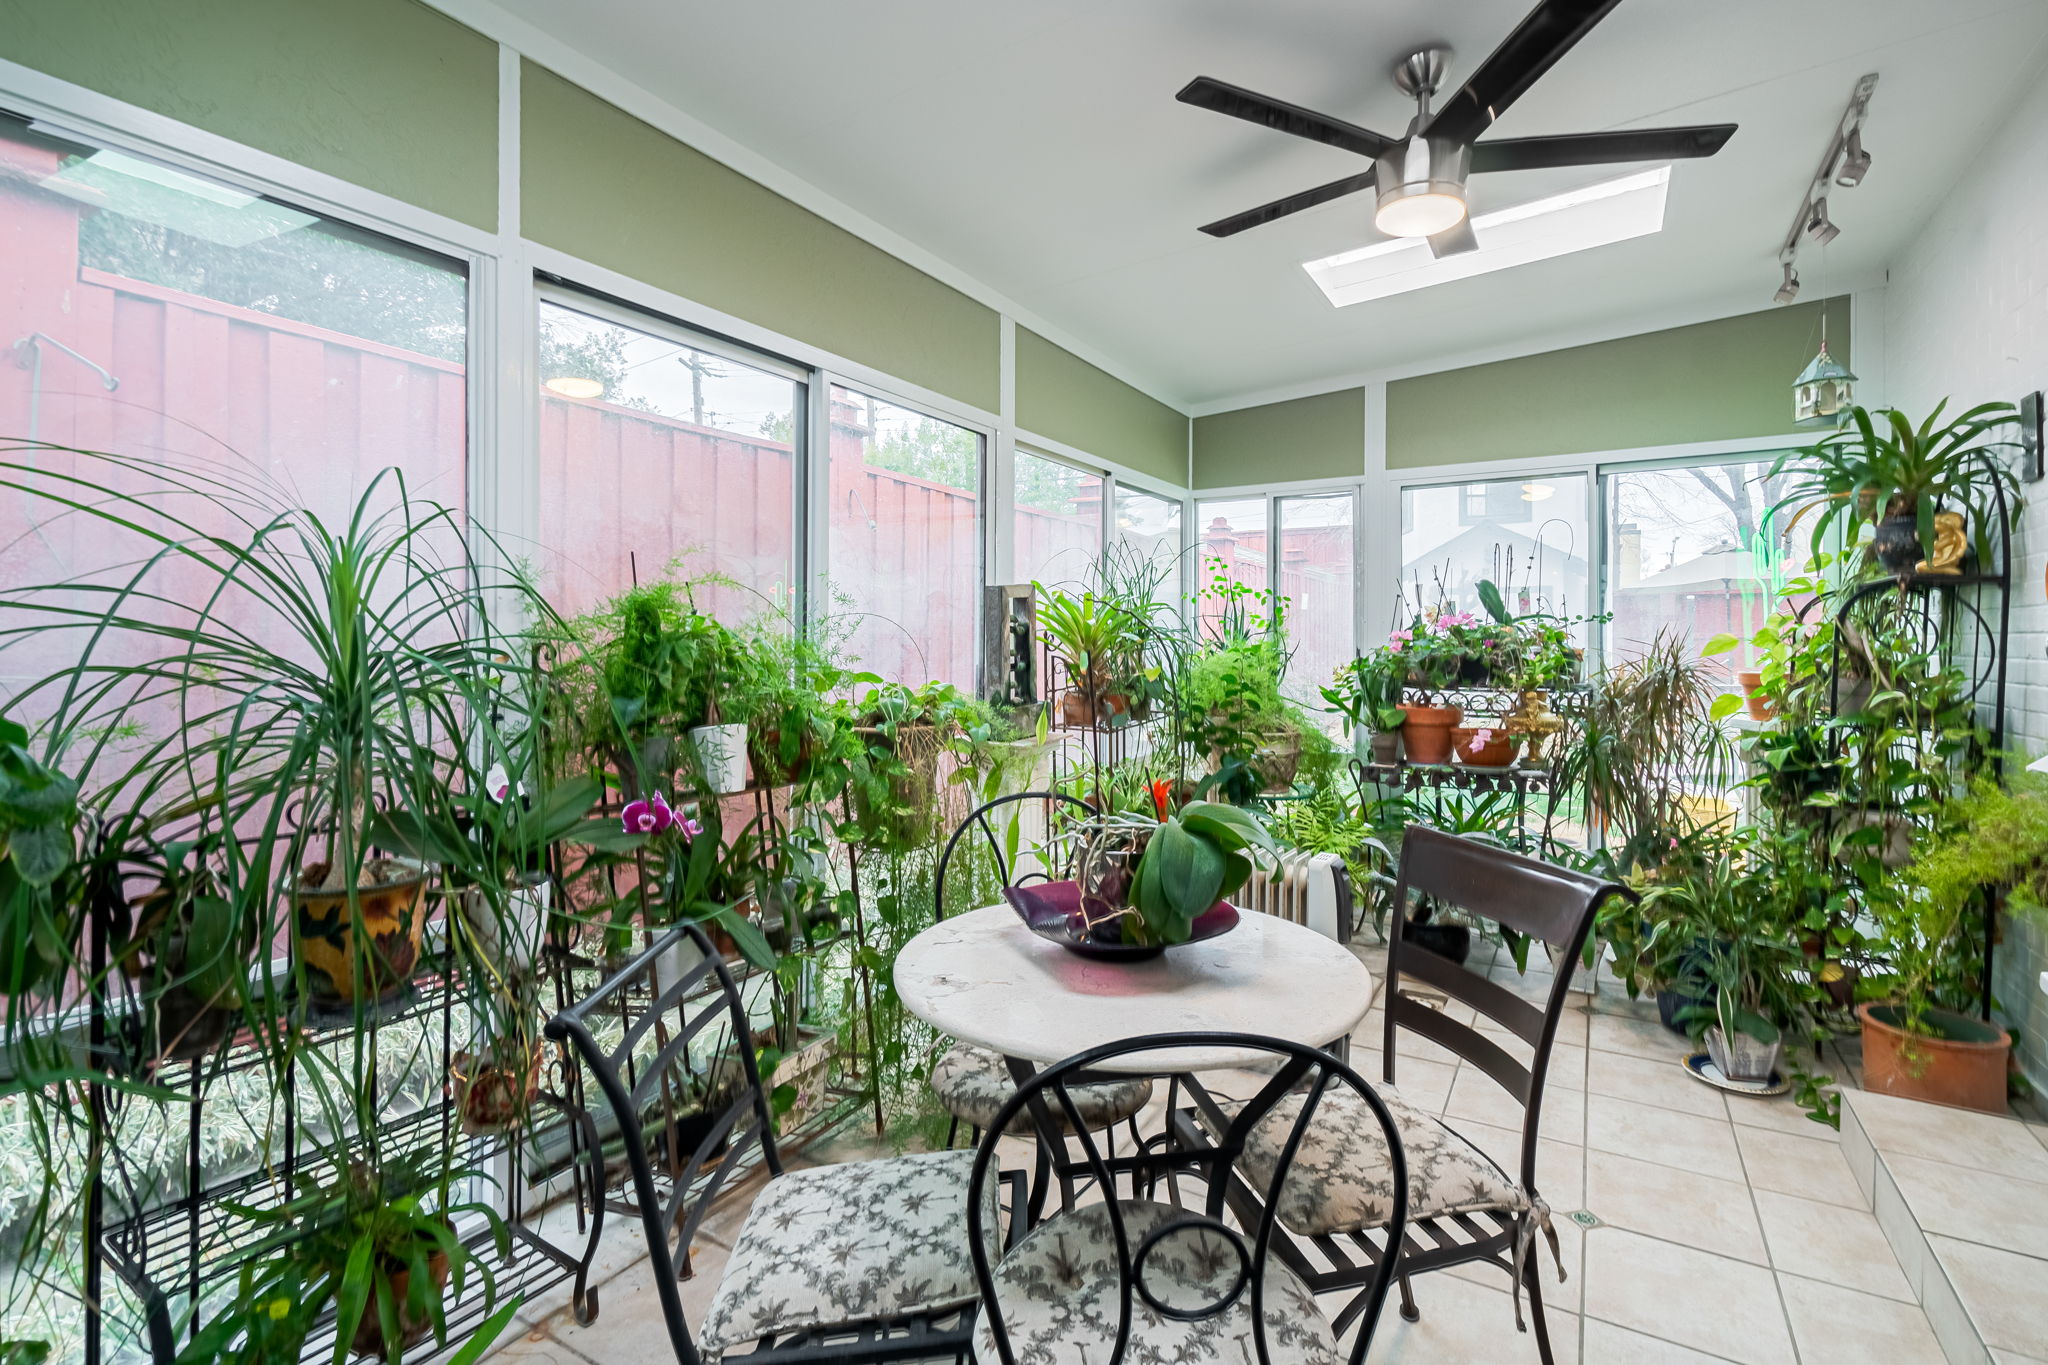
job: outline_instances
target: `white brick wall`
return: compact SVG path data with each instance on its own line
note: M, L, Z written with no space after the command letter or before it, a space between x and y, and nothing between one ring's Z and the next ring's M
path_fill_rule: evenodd
M2013 93L2023 101L1923 229L1893 261L1884 299L1885 400L1918 418L1946 396L1952 411L1993 399L2015 401L2029 390L2048 389L2048 172L2048 82L2031 81ZM2048 751L2048 600L2042 585L2048 562L2048 481L2025 487L2025 495L2038 505L2021 515L2015 541L2007 719L2012 744L2032 758ZM1995 987L2021 1037L2021 1058L2038 1092L2048 1094L2048 1002L2036 982L2048 965L2048 934L2040 925L2008 924ZM1886 167L1880 159L1871 174L1910 173L1910 167Z

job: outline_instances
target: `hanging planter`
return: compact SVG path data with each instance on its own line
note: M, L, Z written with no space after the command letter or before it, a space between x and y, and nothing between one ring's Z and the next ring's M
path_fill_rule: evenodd
M462 913L481 957L511 978L531 975L544 950L549 923L552 883L545 871L517 875L504 895L502 912L497 912L479 887L465 887L460 900Z
M744 723L699 725L688 732L708 792L719 795L729 795L745 791L748 783L747 772L748 726Z
M538 1097L545 1050L539 1040L526 1047L511 1038L493 1039L478 1053L458 1049L450 1060L451 1087L461 1127L466 1134L481 1135L513 1131L522 1125Z
M424 891L432 870L424 863L402 858L375 858L364 864L355 889L321 889L328 872L327 864L307 865L291 891L294 933L300 960L305 964L315 998L325 1003L347 1003L364 994L382 1000L403 991L417 968L426 913ZM366 940L358 946L358 933Z

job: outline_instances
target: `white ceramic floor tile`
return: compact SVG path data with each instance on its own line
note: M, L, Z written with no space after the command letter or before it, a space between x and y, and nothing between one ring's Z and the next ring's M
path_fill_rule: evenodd
M1576 1145L1539 1136L1536 1173L1539 1192L1560 1216L1584 1206L1584 1149ZM1448 1125L1465 1137L1499 1165L1511 1179L1519 1179L1522 1133L1468 1120L1451 1120Z
M1714 1356L1589 1317L1582 1320L1583 1365L1722 1365L1726 1358Z
M1728 1122L1595 1094L1587 1099L1586 1145L1590 1148L1631 1156L1724 1179L1741 1181L1744 1173L1733 1128Z
M2048 1261L1940 1236L1930 1236L1927 1241L1987 1346L2010 1351L2034 1352L2048 1342Z
M644 1260L599 1288L597 1319L587 1326L578 1324L567 1308L554 1313L544 1324L550 1337L589 1359L602 1362L656 1360L670 1357L668 1328L649 1263ZM694 1275L679 1285L685 1318L693 1333L701 1323L718 1286L727 1259L722 1249L700 1245L694 1250Z
M523 1331L516 1326L507 1328L507 1332L489 1352L487 1358L496 1365L592 1365L588 1358L549 1336L542 1327ZM666 1346L664 1337L658 1344Z
M1758 1223L1749 1187L1741 1181L1726 1180L1593 1149L1587 1157L1587 1209L1609 1224L1703 1250L1760 1264L1768 1264L1765 1239Z
M1883 1095L1860 1093L1850 1099L1873 1145L1881 1152L1944 1162L2048 1184L2048 1150L2020 1120Z
M1727 1095L1724 1099L1729 1116L1736 1125L1766 1128L1801 1137L1832 1139L1835 1135L1835 1129L1810 1117L1807 1111L1793 1102L1791 1096L1767 1097Z
M1748 1182L1756 1189L1787 1193L1860 1210L1867 1207L1837 1141L1831 1137L1809 1137L1738 1125L1734 1128Z
M1416 1300L1421 1319L1411 1324L1400 1318L1398 1288L1391 1293L1367 1358L1371 1365L1445 1365L1484 1362L1488 1365L1534 1365L1540 1358L1533 1332L1517 1332L1511 1299L1507 1292L1432 1275L1416 1282ZM1545 1317L1556 1361L1573 1362L1579 1358L1578 1319L1570 1313L1550 1310Z
M1592 1014L1589 1021L1589 1044L1592 1049L1665 1060L1675 1061L1694 1049L1686 1038L1663 1027L1654 1017L1642 1018L1600 1011Z
M1863 1211L1767 1191L1757 1191L1755 1197L1772 1263L1777 1270L1868 1294L1914 1303L1915 1296L1874 1216Z
M1934 1365L1945 1357L1918 1304L1904 1303L1782 1273L1778 1278L1803 1365Z
M1620 1052L1592 1051L1588 1065L1587 1088L1590 1092L1718 1119L1727 1119L1729 1107L1721 1092L1693 1078L1675 1059L1644 1058Z
M1586 1237L1586 1315L1746 1365L1790 1365L1796 1359L1772 1272L1766 1268L1647 1237L1617 1228L1601 1228Z
M1921 1227L1929 1232L1982 1243L2048 1260L2048 1184L2009 1178L1986 1171L1915 1157L1886 1155L1885 1163Z

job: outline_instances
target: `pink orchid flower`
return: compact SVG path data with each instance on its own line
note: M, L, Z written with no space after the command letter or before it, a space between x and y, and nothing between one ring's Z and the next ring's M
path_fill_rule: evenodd
M656 792L650 797L628 803L621 814L624 831L631 834L654 834L662 832L676 822L674 814L662 795Z
M679 822L681 828L686 837L692 839L702 834L703 826L701 822L694 818L683 818Z
M1474 734L1472 739L1468 745L1468 752L1478 755L1492 740L1495 731L1489 728L1479 728Z

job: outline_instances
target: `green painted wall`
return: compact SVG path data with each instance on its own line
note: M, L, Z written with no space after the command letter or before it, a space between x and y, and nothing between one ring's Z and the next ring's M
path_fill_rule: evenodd
M1351 389L1200 417L1193 422L1193 485L1196 489L1247 484L1362 475L1364 465L1365 390Z
M1016 328L1014 353L1017 426L1181 487L1186 486L1188 469L1188 417L1119 380L1022 326Z
M496 226L497 44L414 0L0 0L0 56L487 230Z
M1387 465L1397 469L1782 434L1792 430L1791 385L1818 347L1822 303L1784 307L1658 332L1396 381L1387 385ZM1849 299L1841 297L1827 301L1830 353L1853 367L1849 354Z
M990 411L999 406L999 322L997 313L548 71L528 61L522 78L522 225L524 236Z

